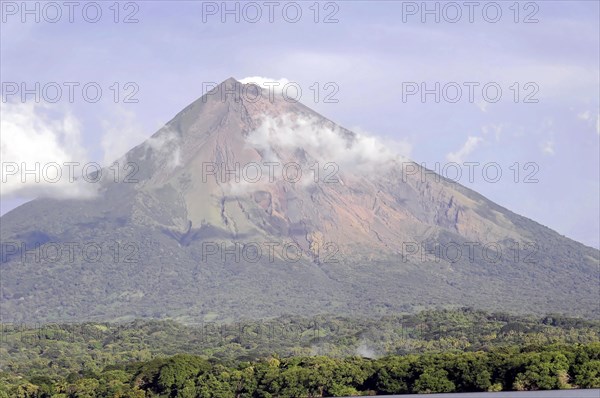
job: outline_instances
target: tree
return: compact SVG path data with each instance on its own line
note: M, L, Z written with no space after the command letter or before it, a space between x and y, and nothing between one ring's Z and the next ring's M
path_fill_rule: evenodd
M15 398L37 398L37 393L39 389L39 387L33 384L29 383L25 383L25 384L20 385L16 388L15 393Z
M448 379L448 373L444 369L434 368L426 368L416 381L413 387L413 391L417 393L434 393L453 392L455 389L455 384Z
M527 354L526 360L525 371L517 374L513 387L517 390L544 390L562 388L568 387L566 380L568 380L567 373L569 366L569 362L564 354L557 352L547 352L543 353L533 353Z
M582 364L576 367L575 370L576 374L574 379L576 385L582 388L600 388L600 360L594 360Z
M206 373L199 376L196 382L196 393L198 398L235 398L235 395L231 386L228 382L228 380L224 380L223 375L220 377L210 372L211 373Z
M378 367L373 378L374 379L373 386L376 390L385 393L391 394L395 393L399 394L411 392L408 385L410 379L412 376L411 367L414 357L410 356L406 357L393 356L380 359L378 362Z
M95 398L100 384L98 380L90 378L84 378L76 381L72 386L71 398Z

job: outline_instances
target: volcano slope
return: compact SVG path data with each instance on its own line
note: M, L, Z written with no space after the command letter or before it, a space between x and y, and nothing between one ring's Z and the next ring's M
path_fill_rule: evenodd
M378 141L350 132L298 102L291 102L258 87L228 79L181 111L149 139L126 154L113 166L93 175L97 182L76 181L93 187L94 197L63 199L39 198L17 208L0 218L2 246L1 281L1 318L3 322L26 322L124 320L134 318L172 318L182 321L260 319L283 315L378 315L441 306L472 306L480 309L521 313L559 312L599 318L599 251L569 239L533 221L501 207L473 191L398 156Z

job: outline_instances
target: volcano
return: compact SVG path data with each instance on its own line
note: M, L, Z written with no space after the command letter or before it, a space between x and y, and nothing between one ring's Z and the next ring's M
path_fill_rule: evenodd
M24 322L125 320L135 318L170 318L185 322L270 318L285 314L304 316L320 314L371 315L419 311L424 308L469 306L487 310L537 314L554 312L599 317L599 251L569 239L533 221L501 207L473 191L401 157L382 144L341 127L302 104L268 92L257 85L240 83L231 77L189 105L150 138L124 155L116 164L96 174L95 196L83 199L36 198L1 217L1 321Z

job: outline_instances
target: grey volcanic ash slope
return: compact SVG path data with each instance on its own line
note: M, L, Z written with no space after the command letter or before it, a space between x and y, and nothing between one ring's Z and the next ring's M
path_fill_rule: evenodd
M118 162L135 165L131 176L114 183L112 173L104 173L95 198L61 200L39 198L2 216L1 321L115 320L136 317L170 317L192 322L207 319L267 318L283 314L313 315L318 313L369 314L415 310L438 305L467 306L512 312L562 312L599 317L598 303L599 252L499 206L459 184L430 175L423 182L417 165L403 161L383 146L340 127L305 106L278 98L272 100L256 86L242 86L232 78L190 105L145 142L129 152Z

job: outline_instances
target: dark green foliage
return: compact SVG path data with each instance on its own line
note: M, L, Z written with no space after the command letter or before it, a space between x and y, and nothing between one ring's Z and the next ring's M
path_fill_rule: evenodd
M211 364L204 358L185 354L146 362L129 364L126 370L108 370L93 376L52 380L40 377L17 381L10 387L0 386L0 395L28 398L48 398L142 397L183 398L208 397L215 398L318 397L360 394L468 392L500 390L503 386L509 390L537 390L580 387L589 388L600 388L600 361L593 359L600 348L600 343L539 347L536 352L516 350L510 353L488 352L441 354L429 354L402 356L393 355L374 360L360 357L334 358L320 356L279 359L272 357L250 363L246 362L229 365ZM571 379L577 383L568 384Z
M463 309L452 311L427 311L419 314L375 319L319 318L307 319L281 318L262 324L250 322L234 325L187 326L168 321L137 321L122 325L108 324L48 325L38 329L4 324L0 349L0 397L51 398L175 398L220 397L245 398L342 396L372 394L522 390L600 387L600 326L598 322L554 316L539 319ZM380 358L369 359L363 355Z

